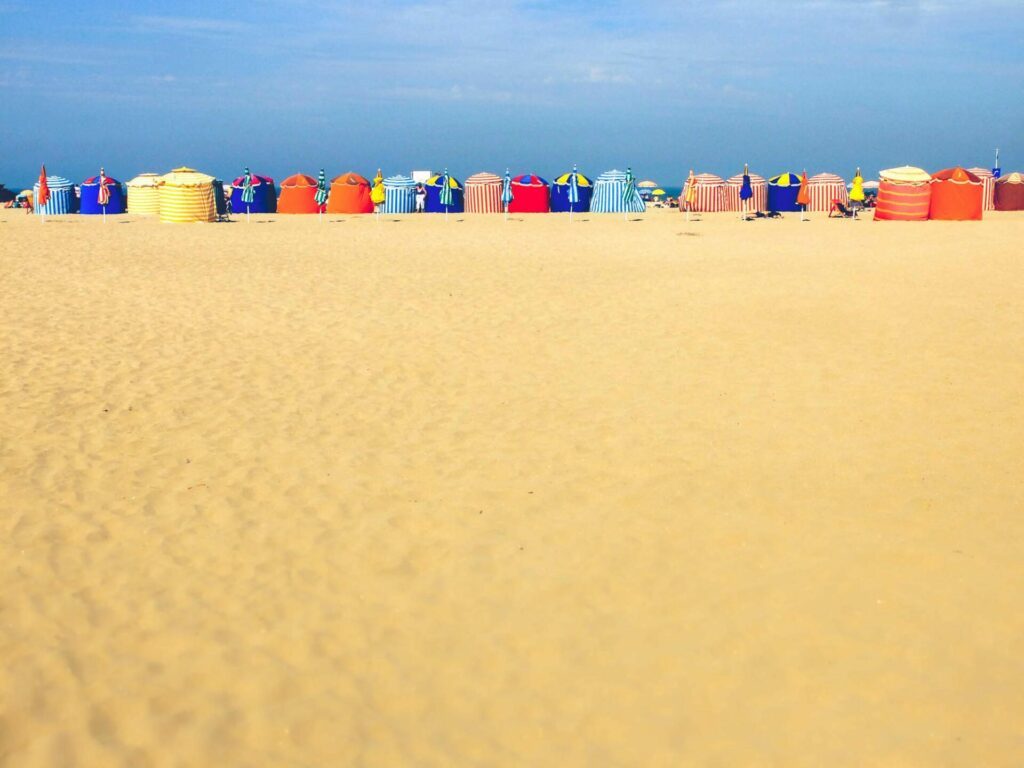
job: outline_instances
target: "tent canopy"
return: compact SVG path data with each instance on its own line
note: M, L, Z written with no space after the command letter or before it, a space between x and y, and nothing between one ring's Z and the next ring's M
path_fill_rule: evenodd
M282 189L291 188L302 188L311 187L315 188L317 183L313 177L302 173L298 173L290 176L283 180L281 184Z
M960 167L956 167L939 171L932 176L932 181L935 182L947 181L960 184L967 184L978 185L982 184L982 180L976 175L965 169Z
M931 175L922 169L911 166L904 166L883 170L879 172L879 178L885 180L897 183L924 183L930 181Z
M185 187L192 186L199 187L212 185L214 177L199 172L194 169L183 166L175 169L159 178L159 183L163 185Z

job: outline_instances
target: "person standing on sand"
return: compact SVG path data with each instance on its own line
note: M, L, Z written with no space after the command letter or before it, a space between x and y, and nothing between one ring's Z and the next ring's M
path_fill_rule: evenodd
M417 184L416 188L415 197L416 213L425 213L425 187L421 184Z

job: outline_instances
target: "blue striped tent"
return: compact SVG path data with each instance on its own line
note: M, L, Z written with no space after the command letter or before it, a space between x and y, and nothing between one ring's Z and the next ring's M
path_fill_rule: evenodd
M123 188L120 182L110 176L106 177L108 183L107 188L109 192L109 200L105 208L98 203L99 186L99 177L95 176L87 179L81 184L80 214L87 215L120 214L125 213L126 201Z
M453 176L449 175L449 184L452 195L452 203L446 207L440 200L441 184L442 175L434 175L424 184L426 193L425 208L426 213L443 213L447 212L464 213L464 190L462 184Z
M64 177L47 175L47 183L50 193L48 203L41 208L37 204L34 211L39 214L54 215L68 214L77 212L77 200L72 182ZM33 187L33 200L38 200L39 185L37 180Z
M571 171L556 178L552 184L551 189L550 208L552 212L570 212L569 191L570 181ZM591 180L582 173L577 172L578 186L578 202L571 205L572 211L577 213L589 211L593 192L593 186Z
M635 188L628 204L623 199L626 187L626 173L616 170L612 170L601 174L595 181L590 207L590 213L640 213L646 211L646 205Z
M415 212L415 182L409 177L402 175L396 175L384 179L383 183L385 191L385 200L382 213L389 214L406 214Z
M801 210L801 206L796 202L798 197L801 183L801 178L799 174L787 172L771 178L768 182L767 198L769 211L790 212L796 212Z

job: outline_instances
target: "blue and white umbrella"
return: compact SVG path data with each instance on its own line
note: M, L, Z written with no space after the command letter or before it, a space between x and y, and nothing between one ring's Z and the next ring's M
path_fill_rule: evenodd
M569 217L571 224L574 207L578 204L580 199L579 190L578 169L575 163L569 179L569 183L567 199L570 205Z
M508 219L509 206L514 198L512 187L512 181L509 169L507 167L502 186L501 201L503 205L505 214L505 219Z

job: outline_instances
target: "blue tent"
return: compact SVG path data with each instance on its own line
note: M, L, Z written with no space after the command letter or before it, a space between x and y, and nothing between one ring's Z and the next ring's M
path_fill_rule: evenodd
M402 175L396 175L384 179L385 200L382 213L391 214L400 214L413 213L415 209L415 182L409 177Z
M215 208L217 216L224 216L227 212L227 198L224 188L224 182L219 179L214 179L212 183L214 198Z
M47 184L50 194L47 204L40 208L37 201L35 205L35 214L57 215L77 213L77 199L72 182L64 177L47 175ZM38 201L39 197L39 185L37 180L33 187L33 200Z
M616 170L612 170L601 174L597 179L594 185L590 208L590 213L640 213L646 211L646 206L634 186L628 202L624 198L626 190L626 173Z
M802 209L796 202L800 191L801 179L799 174L787 172L771 178L768 182L767 198L769 211L788 212L798 212Z
M254 199L251 203L247 204L242 200L242 188L244 177L237 177L232 185L231 198L232 212L236 214L245 214L248 206L248 213L275 213L277 209L277 195L274 180L269 177L252 173L252 179Z
M570 178L573 172L568 172L555 179L551 186L550 205L551 212L570 212L569 194ZM589 212L593 190L593 185L590 179L577 171L578 191L579 202L571 205L572 212Z
M462 184L453 176L449 175L449 184L452 194L452 203L447 207L440 202L441 181L442 175L434 175L425 183L425 213L443 213L447 212L454 213L464 213L464 190Z
M95 176L88 179L82 183L81 188L80 213L84 215L100 215L104 213L104 207L99 204L98 200L99 188L99 177ZM105 214L121 214L125 212L126 200L121 183L110 176L106 177L109 200L105 208Z

